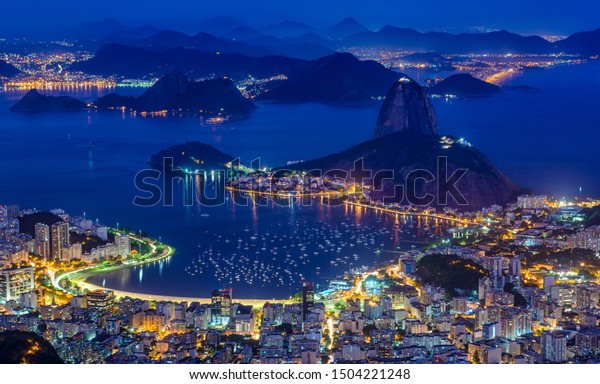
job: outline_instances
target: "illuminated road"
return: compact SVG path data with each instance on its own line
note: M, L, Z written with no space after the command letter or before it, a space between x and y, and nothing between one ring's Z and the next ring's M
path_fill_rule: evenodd
M89 283L85 280L92 275L104 273L120 269L143 265L161 260L171 256L175 252L172 247L165 245L165 248L161 254L136 262L103 268L98 268L98 266L91 266L63 273L57 276L53 273L56 271L50 271L51 282L55 289L68 293L70 292L62 288L60 284L62 280L68 278L81 288L90 290L103 289L108 288ZM208 297L196 297L174 296L133 292L109 289L114 292L116 297L129 297L144 300L158 301L191 302L210 303L211 299ZM284 300L276 299L235 299L234 302L261 308L266 302L275 303L282 303ZM151 254L155 254L157 247L152 243L143 239L131 236L132 239L147 245L151 248Z
M196 297L174 296L151 294L147 294L109 289L114 292L116 297L129 297L143 300L158 301L186 302L191 303L191 302L210 303L211 299L207 297ZM285 300L275 299L240 299L234 298L233 302L245 305L250 305L256 308L262 308L266 302L273 303L283 303ZM83 281L77 281L77 284L83 288L91 290L100 289L108 289L106 288Z
M393 214L410 216L431 218L465 225L484 226L482 224L464 219L453 218L438 214L434 214L421 212L403 211L385 207L368 204L353 202L346 200L344 204ZM253 195L261 195L284 198L305 197L341 197L344 195L340 192L321 192L307 193L291 191L280 192L260 191L236 188L227 186L226 190Z
M402 211L384 207L347 201L346 200L345 204L357 207L376 210L377 211L389 213L397 215L413 216L418 217L424 217L436 219L450 222L457 223L464 225L483 226L485 225L483 224L471 221L465 219L453 218L437 214L426 213L420 212Z
M513 68L509 68L509 69L499 72L489 76L483 80L489 83L498 84L519 73L518 71Z
M308 192L308 193L297 191L282 191L278 192L264 191L260 191L248 189L243 189L227 186L226 189L230 191L252 195L270 196L275 197L283 198L304 197L339 197L343 196L343 192L335 192L331 191L323 192Z
M113 265L102 268L97 265L94 265L87 267L74 270L57 275L55 274L56 270L50 270L49 273L53 287L58 290L68 293L71 293L61 287L60 282L66 278L69 278L73 281L79 281L83 282L86 278L92 275L109 272L115 270L137 266L154 262L167 258L173 255L175 250L166 244L161 254L149 257L139 261L133 262L127 262L127 261L120 265ZM147 240L135 237L130 235L130 238L150 247L151 251L150 254L155 254L157 249L156 245ZM82 277L78 279L77 275L82 275Z

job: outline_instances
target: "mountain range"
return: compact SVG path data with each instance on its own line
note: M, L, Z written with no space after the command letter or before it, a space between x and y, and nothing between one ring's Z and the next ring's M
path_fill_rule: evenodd
M557 42L557 46L559 50L567 53L587 55L591 56L600 54L600 28L592 31L579 32L572 35L563 40Z
M266 26L252 25L228 16L223 15L191 25L175 28L159 28L148 24L131 27L113 19L85 23L51 32L58 37L66 37L79 40L79 47L93 51L98 50L102 45L112 43L162 51L172 48L184 47L198 49L209 52L236 53L251 56L279 55L304 59L315 59L337 51L345 51L352 47L375 48L386 48L419 52L435 52L439 54L486 53L527 53L536 54L563 53L590 56L600 54L600 29L576 33L558 42L550 42L539 36L526 36L504 30L476 33L421 32L413 29L387 25L378 30L371 30L353 18L346 18L328 27L317 28L298 21L288 20Z
M208 53L192 49L177 48L162 52L155 52L139 48L110 44L101 48L95 56L87 61L76 63L73 68L84 72L106 76L115 75L125 77L157 77L177 71L191 78L221 77L226 76L238 81L244 80L251 74L257 78L267 78L283 74L288 80L272 81L267 84L268 91L258 99L266 101L287 102L320 102L345 105L362 105L372 102L373 98L384 95L390 85L401 75L373 61L361 61L348 53L338 53L315 60L303 60L280 56L253 57L236 54L222 54Z
M504 30L486 33L470 33L452 34L441 32L428 32L424 33L408 28L399 28L391 26L385 26L379 31L362 33L350 36L343 40L343 45L348 46L390 48L417 51L433 51L439 53L451 53L455 54L468 53L549 53L556 49L554 44L538 36L523 36Z

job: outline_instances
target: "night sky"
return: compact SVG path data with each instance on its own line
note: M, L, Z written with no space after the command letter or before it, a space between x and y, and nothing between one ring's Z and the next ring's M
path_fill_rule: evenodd
M452 1L444 0L372 0L368 1L344 0L306 0L298 1L276 0L168 0L125 1L121 0L107 0L88 2L69 0L52 1L40 0L2 2L0 12L3 16L0 25L0 33L17 34L52 27L73 25L80 22L113 18L126 23L141 24L150 23L160 27L182 28L223 13L239 19L252 26L262 26L288 19L303 21L318 27L329 25L350 15L374 30L386 24L415 28L421 30L439 30L460 31L460 27L482 26L506 29L520 33L551 34L568 34L578 31L600 28L600 3L596 0L574 0L567 2L554 0L540 1L514 0L493 1L481 0Z

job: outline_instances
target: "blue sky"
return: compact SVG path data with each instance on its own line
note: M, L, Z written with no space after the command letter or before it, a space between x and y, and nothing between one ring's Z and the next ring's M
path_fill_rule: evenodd
M112 18L131 23L151 23L163 27L186 23L193 24L218 14L228 14L252 25L265 25L284 19L300 20L317 26L330 24L346 16L352 16L372 28L378 28L386 24L390 24L424 30L439 30L449 27L482 26L507 29L523 33L555 33L568 34L576 31L600 28L600 3L596 0L572 0L568 2L553 0L543 2L527 0L505 0L496 2L485 0L410 0L304 0L298 1L276 0L148 0L144 1L106 0L91 2L68 0L49 1L44 0L14 1L4 1L0 9L0 13L4 13L0 27L1 32L8 30L14 33L36 28L72 25L79 22Z

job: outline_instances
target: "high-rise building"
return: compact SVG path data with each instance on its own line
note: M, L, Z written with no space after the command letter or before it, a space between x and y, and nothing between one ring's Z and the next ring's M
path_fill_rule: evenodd
M600 249L600 226L596 225L588 228L584 230L580 231L573 235L567 237L567 248L576 248L589 249L599 253Z
M130 254L131 250L131 241L129 236L124 234L116 234L115 237L115 244L117 247L119 256L127 256Z
M34 241L36 253L46 259L50 258L50 230L49 226L38 222L35 226L35 243Z
M452 301L452 312L455 313L460 314L464 314L468 312L468 298L466 297L454 297Z
M521 195L523 196L518 196L517 200L517 204L518 208L525 209L544 209L548 207L548 202L547 195Z
M517 287L521 286L522 279L521 274L521 257L519 256L514 256L514 257L510 259L509 268L509 274L511 278L512 283Z
M7 210L5 206L1 205L0 206L0 230L2 230L8 227L8 219Z
M541 339L541 352L544 359L550 362L555 363L561 363L566 361L566 342L567 344L566 336L564 333L556 331L547 331L542 334Z
M553 275L547 275L543 277L543 288L544 292L549 293L551 292L551 288L555 285L555 276Z
M303 285L302 297L303 311L303 319L306 320L307 314L311 311L314 306L314 284L310 282L304 282Z
M494 256L487 259L487 268L490 272L491 282L492 286L496 289L502 289L504 285L504 274L503 274L505 258L501 256Z
M223 324L223 317L229 317L231 308L232 298L232 288L227 288L229 289L213 290L211 296L211 312L212 322L215 324Z
M478 284L478 298L479 300L483 300L485 299L485 295L490 289L491 283L489 278L487 277L483 277L479 279Z
M69 239L69 224L65 222L59 222L51 225L51 255L53 260L63 260L63 248L69 247L70 244Z
M283 314L283 304L265 303L263 307L263 323L276 326L282 324Z
M109 316L113 313L115 299L114 292L109 290L102 290L101 289L97 290L91 291L86 294L86 301L88 309L94 309L97 311L99 316Z
M20 268L0 270L0 299L7 300L18 300L21 294L29 292L33 290L35 286L34 279L35 269L32 267L26 267Z
M81 260L82 258L82 244L80 243L76 243L62 249L62 260L68 261L76 259Z
M14 219L20 216L20 209L19 205L16 204L6 205L7 216L9 220Z
M107 241L108 237L108 228L105 226L98 226L96 229L96 235L104 241Z

